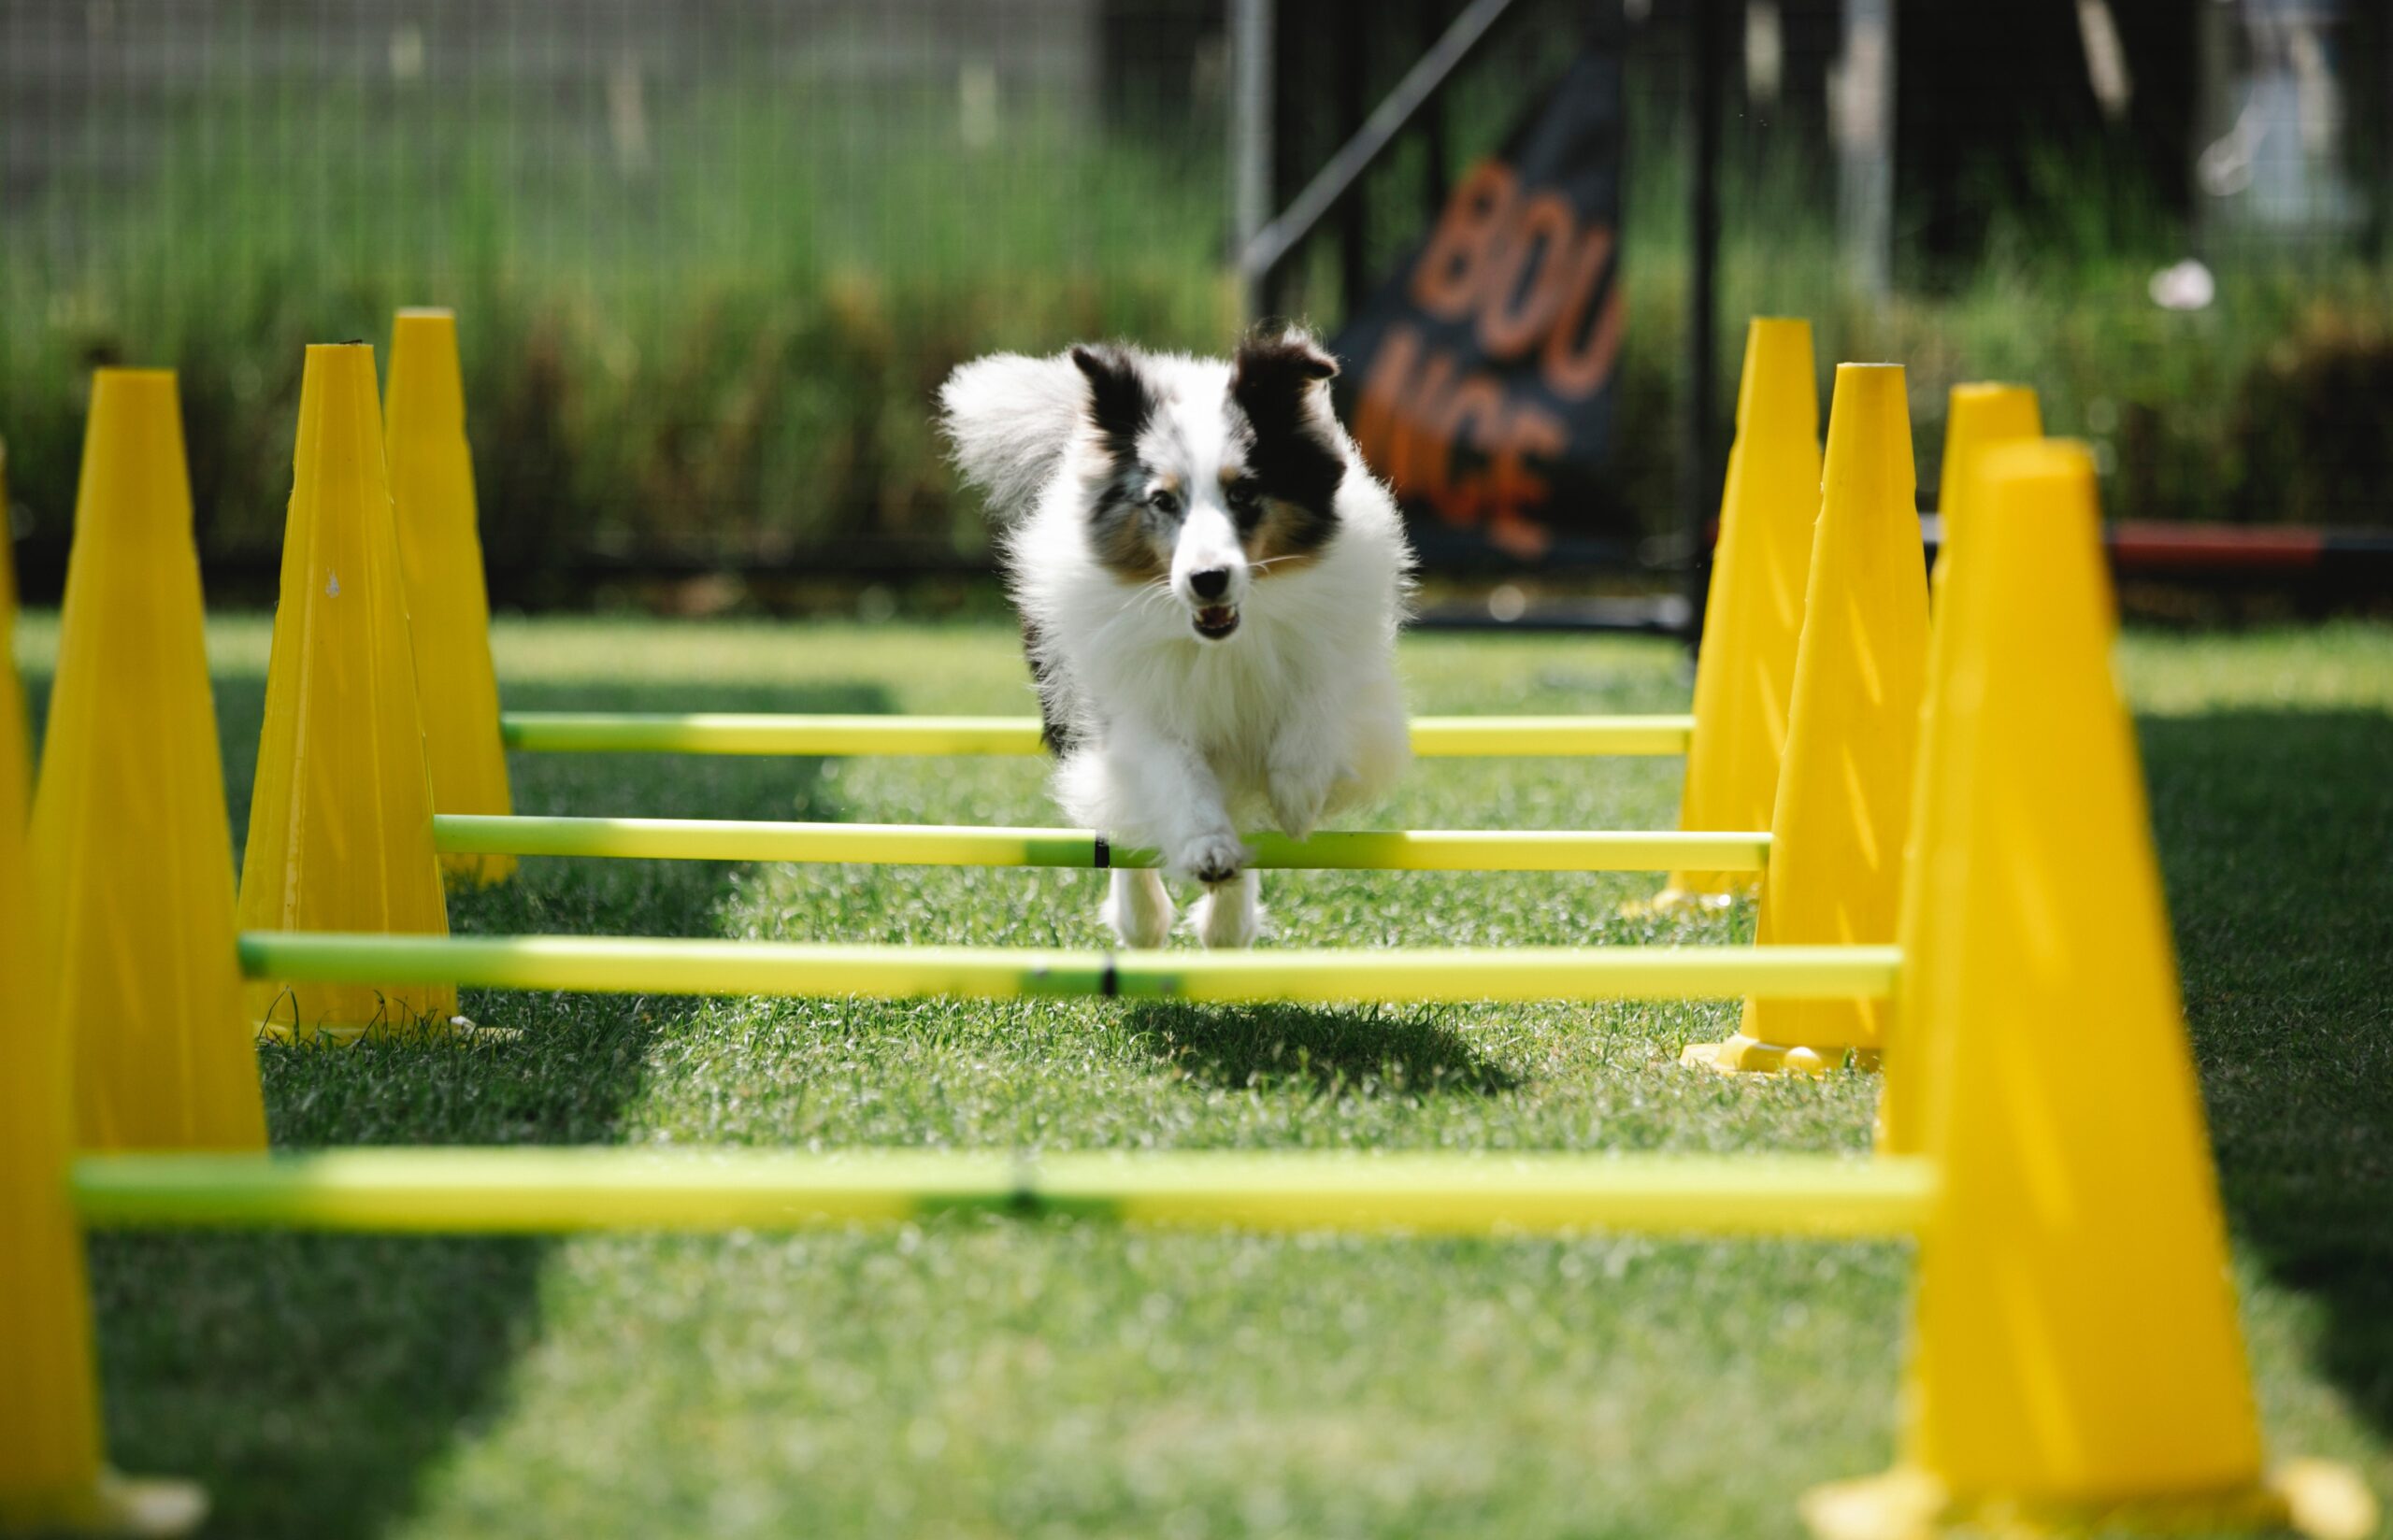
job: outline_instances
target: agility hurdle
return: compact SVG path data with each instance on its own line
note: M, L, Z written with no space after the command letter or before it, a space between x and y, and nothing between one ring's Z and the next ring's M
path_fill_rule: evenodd
M1809 325L1800 321L1759 319L1751 327L1693 712L1680 715L1414 718L1411 748L1421 757L1680 755L1686 759L1679 830L1521 834L1326 831L1297 847L1272 833L1245 836L1264 869L1657 871L1669 874L1660 895L1633 908L1664 913L1716 905L1741 892L1763 896L1761 939L1774 943L1892 942L1923 678L1917 657L1927 625L1900 369L1843 369L1830 455L1821 455ZM1152 852L1116 850L1080 832L702 823L617 820L509 824L503 751L701 754L1035 756L1044 751L1034 717L509 712L493 724L446 708L424 719L430 759L461 762L449 779L498 791L440 804L436 836L444 868L482 881L503 877L522 855L1088 867L1157 865ZM1848 1061L1873 1065L1886 1032L1884 1002L1755 1002L1727 1042L1689 1046L1685 1062L1727 1073L1816 1072ZM1841 612L1801 657L1802 619L1815 606ZM451 566L426 580L480 590L479 563ZM1823 720L1799 742L1791 733L1798 693ZM1791 742L1795 794L1782 806L1775 794ZM460 655L448 663L489 675L487 647ZM466 478L462 432L437 442ZM440 529L458 523L454 507L421 513ZM430 335L422 324L398 332L400 345Z
M1049 828L435 814L435 848L446 854L1091 869L1155 869L1165 864L1157 850L1114 845L1095 831ZM1767 863L1770 837L1765 833L1476 831L1323 831L1300 842L1270 831L1243 834L1254 866L1264 869L1528 872L1661 871L1684 866L1732 872L1761 871Z
M734 940L557 936L423 936L255 932L239 936L236 953L249 977L291 983L383 983L700 996L1043 998L1107 997L1221 1003L1263 1001L1440 1003L1740 998L1838 999L1890 995L1900 964L1898 948L1876 947L1680 947L1449 948L1283 951L1053 951L1008 948L803 944Z
M103 1223L495 1231L854 1222L952 1212L1053 1212L1154 1223L1512 1232L1596 1225L1678 1233L1916 1234L1920 1248L1900 1459L1892 1476L1813 1492L1803 1513L1825 1536L1912 1536L1943 1524L2300 1527L2320 1535L2362 1534L2374 1521L2368 1496L2343 1472L2298 1462L2269 1471L2251 1399L2128 722L2107 667L2110 614L2096 531L2090 455L2041 444L1982 457L1984 528L1956 551L1945 682L1923 741L1937 782L1904 863L1923 895L1898 947L1563 949L1551 953L1010 954L965 948L752 948L731 943L229 933L221 954L249 973L365 988L402 982L533 988L669 988L681 980L743 994L750 980L723 977L743 952L793 990L887 985L896 971L953 965L958 987L1123 994L1125 977L1195 1000L1210 988L1409 998L1596 998L1645 988L1807 1000L1892 999L1900 1005L1885 1071L1921 1107L1917 1154L1860 1161L1267 1157L849 1159L703 1153L359 1150L304 1156L139 1153L77 1158L62 1085L69 1024L43 1005L36 968L0 968L8 1011L33 1029L0 1037L0 1248L19 1263L18 1308L0 1315L0 1515L83 1525L122 1516L131 1489L102 1475L77 1230ZM14 827L0 823L0 950L18 945L31 904ZM393 820L411 870L437 863L429 807ZM355 349L321 361L351 392L371 390ZM221 1029L186 1046L194 1057L224 1056L238 1041ZM317 618L370 629L375 611L355 605ZM0 723L0 760L22 749ZM338 779L316 791L365 795Z
M555 1233L600 1230L783 1230L870 1221L910 1222L962 1215L1062 1217L1135 1224L1283 1230L1363 1229L1454 1235L1568 1233L1593 1228L1844 1239L1915 1235L1927 1227L1935 1198L1935 1166L1920 1158L1568 1156L1323 1155L1249 1152L1009 1156L903 1150L666 1152L513 1148L336 1151L278 1156L118 1155L78 1159L70 1176L72 1203L91 1227L193 1226L453 1233Z
M500 742L509 749L548 752L624 752L719 755L1031 757L1045 753L1038 718L704 713L680 714L517 713L501 715ZM1411 752L1423 758L1665 756L1685 754L1697 732L1693 715L1524 717L1421 717L1411 722Z

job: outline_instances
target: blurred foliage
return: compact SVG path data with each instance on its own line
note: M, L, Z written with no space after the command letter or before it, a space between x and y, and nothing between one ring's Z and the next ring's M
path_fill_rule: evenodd
M569 598L554 575L596 562L880 569L978 563L987 552L977 507L956 496L930 421L935 385L956 362L995 348L1045 350L1090 335L1215 352L1234 333L1220 146L1212 133L1096 133L1082 115L1025 104L977 147L956 133L954 96L933 92L895 121L885 88L869 106L732 80L656 105L647 165L719 166L721 175L672 176L609 161L604 137L550 142L538 107L500 96L453 119L397 122L380 96L205 95L186 105L153 169L121 198L61 192L0 227L0 403L21 524L55 550L71 510L89 368L116 362L179 368L204 550L219 563L269 566L280 535L303 344L345 335L383 340L394 307L438 303L459 311L489 558L507 597ZM2160 310L2143 292L2153 269L2184 254L2185 236L2103 170L2043 158L1973 260L1913 273L1885 303L1856 300L1840 281L1827 170L1793 141L1731 137L1720 295L1725 417L1746 313L1807 313L1818 323L1824 390L1836 358L1890 358L1910 365L1922 489L1934 488L1945 388L1965 378L2018 378L2041 390L2052 431L2093 439L2108 477L2107 510L2123 518L2393 524L2393 274L2355 258L2255 254L2220 272L2217 302L2193 315ZM1683 168L1666 109L1634 95L1624 238L1631 321L1619 380L1619 477L1657 534L1671 528L1684 277ZM1372 223L1389 257L1404 239L1384 196ZM1337 314L1336 280L1307 278L1316 314ZM1417 146L1377 176L1418 179ZM1455 132L1456 154L1493 138Z

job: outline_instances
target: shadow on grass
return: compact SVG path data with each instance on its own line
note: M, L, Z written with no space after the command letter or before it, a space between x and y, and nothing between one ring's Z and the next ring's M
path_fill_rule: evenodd
M1370 1007L1331 1010L1293 1005L1226 1005L1139 1003L1127 1011L1125 1024L1148 1044L1158 1059L1188 1075L1231 1090L1308 1085L1323 1096L1492 1095L1515 1088L1519 1077L1482 1056L1467 1040L1427 1013Z
M112 1452L126 1468L194 1476L210 1490L215 1511L208 1533L251 1536L370 1536L414 1508L421 1480L459 1437L499 1407L509 1365L538 1332L540 1276L554 1242L369 1236L126 1233L94 1235L91 1254ZM691 1007L675 1000L470 991L464 1008L485 1025L515 1031L466 1044L269 1048L261 1054L269 1121L278 1148L365 1144L592 1144L616 1141L645 1084L651 1041ZM514 755L516 804L523 812L684 814L730 818L837 817L818 760ZM511 885L453 896L451 924L460 931L716 934L735 869L720 863L533 861ZM874 686L768 691L693 685L558 689L510 683L510 707L671 711L694 708L860 711L892 708ZM264 693L261 675L220 676L217 695L236 852L246 819ZM37 714L50 680L29 679Z
M2393 1432L2393 717L2355 711L2233 711L2202 717L2145 719L2140 726L2194 1040L2229 1223L2281 1286L2313 1296L2325 1309L2319 1366L2379 1430Z

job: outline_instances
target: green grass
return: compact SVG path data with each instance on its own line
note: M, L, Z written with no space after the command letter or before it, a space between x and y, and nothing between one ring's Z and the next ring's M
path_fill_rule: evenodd
M123 1465L205 1476L223 1535L1788 1535L1805 1486L1889 1459L1909 1268L1900 1246L1240 1236L957 1219L892 1231L523 1242L105 1234L93 1245L111 1443ZM1726 1029L1731 1006L1203 1010L1085 1003L715 1002L469 996L480 1020L525 1030L516 1042L266 1051L267 1103L278 1144L509 1143L1854 1150L1866 1148L1872 1080L1731 1083L1676 1068L1678 1045ZM2352 627L2238 635L2131 635L2126 645L2264 1410L2276 1448L2357 1461L2379 1493L2393 1492L2393 629ZM522 707L1024 710L1021 664L1004 630L659 625L503 622L494 640L509 704ZM458 926L874 941L1092 944L1097 878L1084 874L532 862L514 888L457 901ZM1050 820L1035 762L515 759L524 811L1031 822ZM1724 940L1748 934L1749 915L1656 929L1613 917L1650 877L1274 875L1268 894L1282 945ZM1669 710L1685 698L1675 650L1642 640L1419 636L1404 644L1415 707L1426 711ZM1425 763L1383 816L1394 825L1663 826L1673 812L1675 761ZM226 617L211 633L236 826L244 820L267 645L263 620ZM56 644L46 615L20 638L39 700Z

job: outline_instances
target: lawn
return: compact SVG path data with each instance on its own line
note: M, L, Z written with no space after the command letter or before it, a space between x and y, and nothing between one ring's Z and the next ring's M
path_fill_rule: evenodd
M522 1241L105 1234L93 1246L111 1444L122 1464L205 1477L224 1535L1785 1535L1807 1484L1880 1468L1890 1456L1909 1262L1898 1245L1241 1235L962 1218L896 1230ZM1676 1067L1681 1043L1727 1028L1731 1005L1254 1010L1090 1003L717 1002L468 994L471 1014L522 1034L466 1046L265 1049L263 1068L275 1142L1144 1148L1866 1149L1873 1079L1732 1083ZM2131 635L2122 657L2140 722L2264 1414L2276 1448L2357 1462L2380 1495L2393 1489L2393 629L2353 626L2229 635ZM494 639L506 697L521 707L1027 711L1022 665L1003 628L705 626L583 620L503 622ZM1097 943L1091 874L532 862L513 887L455 901L458 928L1023 945ZM1034 762L516 757L521 811L972 822L1053 822ZM1282 946L1740 940L1750 913L1668 926L1616 916L1650 877L1272 874L1266 893ZM1404 644L1415 709L1444 712L1669 710L1686 698L1679 654L1650 640L1422 635ZM1382 817L1395 826L1636 827L1670 822L1677 761L1424 763ZM267 649L264 620L223 617L210 634L236 828L245 820ZM46 614L19 637L38 704L56 644Z

